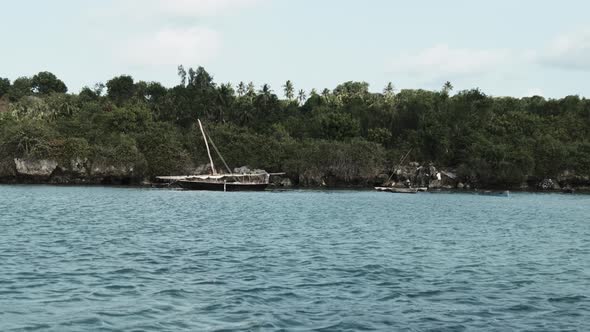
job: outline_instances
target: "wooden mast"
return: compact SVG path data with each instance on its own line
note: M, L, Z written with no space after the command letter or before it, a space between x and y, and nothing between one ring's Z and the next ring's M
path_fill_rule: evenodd
M208 141L202 126L200 119L198 119L198 123L203 136L206 146L206 148L210 162L211 167L213 175L217 175L216 169L215 169L213 161L211 155L209 146Z

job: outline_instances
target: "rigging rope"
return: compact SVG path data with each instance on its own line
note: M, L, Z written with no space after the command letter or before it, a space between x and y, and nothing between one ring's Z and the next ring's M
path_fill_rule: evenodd
M388 177L387 183L389 183L393 177L397 168L398 168L402 165L405 160L409 155L413 149L412 147L406 154L400 161L400 162L397 167L394 167L392 171L392 173L389 178Z
M222 161L224 165L228 171L229 174L232 174L232 172L225 160L220 153L218 149L213 141L207 131L205 131L206 135L214 149Z

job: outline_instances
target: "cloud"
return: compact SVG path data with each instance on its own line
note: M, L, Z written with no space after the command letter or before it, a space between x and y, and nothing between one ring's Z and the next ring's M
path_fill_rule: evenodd
M94 14L100 17L110 17L123 18L135 20L154 20L158 21L168 18L192 18L215 17L239 11L259 4L267 0L120 0L110 5L95 5Z
M490 49L484 50L461 48L454 49L444 44L436 46L419 51L415 53L406 53L396 56L390 63L389 70L394 73L411 75L416 76L423 80L429 80L446 79L481 74L493 70L510 61L512 55L511 51L500 49Z
M579 30L563 34L554 39L545 50L541 51L537 56L537 62L544 65L571 70L590 70L590 28L583 28Z
M132 64L147 65L174 65L206 62L216 55L220 47L221 43L219 34L215 31L207 28L199 27L193 27L191 28L169 28L163 29L150 36L138 39L127 44L124 54L124 59Z
M211 27L203 20L208 17L216 17L239 11L261 3L267 0L119 0L106 5L97 5L93 12L96 18L120 22L125 26L132 25L131 29L127 28L117 30L117 35L112 36L111 40L118 40L115 46L123 51L121 55L114 55L117 59L129 64L146 66L153 65L170 65L202 63L206 62L217 54L221 44L222 35ZM195 20L199 20L198 26L195 27ZM143 29L137 28L143 26L147 27Z
M210 16L215 16L232 11L249 7L261 2L261 0L156 0L158 8L163 12L171 14L175 16L193 17Z

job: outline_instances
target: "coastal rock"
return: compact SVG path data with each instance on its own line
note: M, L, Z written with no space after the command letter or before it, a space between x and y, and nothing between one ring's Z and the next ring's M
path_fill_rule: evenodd
M289 188L293 186L292 180L287 177L271 177L271 182L274 186L278 187Z
M247 166L244 166L240 167L234 168L233 173L236 174L244 174L251 173L251 169Z
M116 166L99 162L94 162L91 167L91 175L95 177L129 177L133 176L134 172L134 165L122 165Z
M17 175L33 177L49 178L58 166L57 162L53 160L34 160L14 158L16 169Z
M441 170L437 175L441 180L442 185L443 183L443 187L448 187L455 188L457 187L459 183L459 179L456 173L447 170L445 171Z
M14 161L10 160L0 160L0 178L10 179L15 177L16 175L16 170Z
M559 187L559 185L551 179L543 179L537 186L538 189L543 190L554 190L556 186Z
M291 187L293 186L292 181L288 178L283 178L280 182L280 186L285 187Z
M80 176L86 175L88 173L87 164L88 160L86 159L77 158L69 161L68 165L64 165L60 164L58 167L61 172L75 175Z
M557 178L558 183L563 187L585 187L590 186L590 176L586 175L578 174L572 170L566 170L560 174Z
M419 187L426 187L430 184L431 178L430 167L425 167L421 166L416 169L415 177L414 178L413 185Z
M440 180L431 180L428 186L431 189L439 189L443 187L442 181Z
M299 174L299 182L298 180L299 185L306 187L314 187L325 186L325 181L324 181L322 172L314 168L308 168L310 169L306 169L303 173Z

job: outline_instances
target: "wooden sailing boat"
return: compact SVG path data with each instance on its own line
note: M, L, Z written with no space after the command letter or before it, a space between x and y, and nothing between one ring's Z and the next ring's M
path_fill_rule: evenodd
M261 173L237 174L233 174L210 137L204 130L201 121L198 120L199 127L203 137L210 163L211 174L205 175L198 175L182 177L176 181L182 188L190 190L231 191L262 191L266 189L269 184L270 174L266 172ZM209 145L210 142L227 169L228 173L218 173L215 167Z
M415 194L419 192L424 192L428 190L428 188L413 188L409 186L407 187L395 187L391 185L391 181L395 172L395 166L391 175L388 179L383 185L378 187L374 187L375 190L383 192L398 193L411 194ZM413 149L410 149L406 154L400 161L399 165L396 167L399 168L409 155Z

